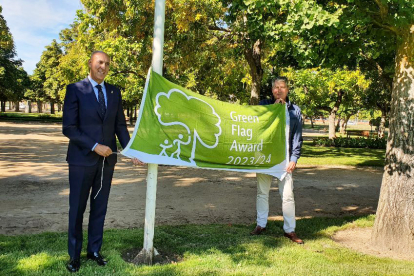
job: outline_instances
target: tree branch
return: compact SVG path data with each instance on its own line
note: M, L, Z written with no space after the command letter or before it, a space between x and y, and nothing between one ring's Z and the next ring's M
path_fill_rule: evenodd
M112 71L113 74L133 74L145 81L146 79L147 78L143 76L134 71L128 70L123 70L119 71Z
M212 30L221 31L231 33L231 30L217 26L216 25L212 26L211 25L207 27L209 28L207 29Z
M379 73L379 75L382 75L383 74L383 70L381 66L380 66L378 62L377 62L373 59L369 57L361 51L360 52L360 53L365 59L371 63L371 66L377 69Z
M372 19L373 23L379 27L386 29L392 32L396 35L398 35L401 33L398 30L398 29L388 25L382 24L373 18Z
M374 0L380 10L380 15L383 20L387 17L388 13L389 10L388 5L384 4L381 0Z
M383 68L381 66L377 61L371 58L366 55L361 51L360 54L370 63L372 67L376 68L378 72L378 74L386 88L390 91L392 91L392 87L390 82L389 81L389 80L384 74Z
M326 112L331 112L332 108L328 106L319 106L318 108L321 110L328 111Z

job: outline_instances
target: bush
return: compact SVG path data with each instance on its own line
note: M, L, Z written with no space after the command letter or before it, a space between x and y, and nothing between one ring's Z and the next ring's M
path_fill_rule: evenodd
M344 138L340 137L331 139L325 137L323 138L313 138L313 145L317 146L330 147L356 148L361 148L382 149L386 149L386 138L365 138L361 137L357 138Z
M51 115L53 114L35 113L30 113L10 112L4 113L0 112L0 120L5 121L32 121L53 122L61 122L62 120L62 116L61 114L57 114Z
M44 119L48 119L53 117L49 114L42 113L38 115L38 118Z

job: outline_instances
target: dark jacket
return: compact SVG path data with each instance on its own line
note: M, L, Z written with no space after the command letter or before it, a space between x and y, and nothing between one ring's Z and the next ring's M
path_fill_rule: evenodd
M296 105L290 102L290 101L287 97L287 103L290 121L289 142L289 149L290 161L294 161L296 163L299 158L300 158L303 141L302 134L302 119L301 112L300 108ZM259 105L267 105L274 104L275 100L273 99L265 99L260 101Z
M115 134L117 136L122 147L126 147L130 138L126 125L125 117L123 112L121 94L118 88L105 82L107 98L107 110L103 119L99 111L99 105L90 81L87 78L79 82L68 85L67 87L63 110L63 122L62 131L65 136L69 138L69 145L67 153L67 162L72 165L87 166L95 165L99 159L99 155L92 151L92 149L96 143L108 146L115 152L117 151ZM109 165L115 165L118 157L114 154L106 158Z

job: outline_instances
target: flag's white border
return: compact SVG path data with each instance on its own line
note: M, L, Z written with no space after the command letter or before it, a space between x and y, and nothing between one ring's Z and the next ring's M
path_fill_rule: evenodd
M134 137L135 137L138 130L139 125L142 117L142 113L144 113L140 111L143 110L147 94L150 77L150 76L152 68L151 66L148 71L144 88L144 93L141 102L138 114L138 118L137 119L132 137ZM128 151L136 151L131 149L130 148L133 142L133 139L131 138L129 142L125 148L121 152L121 154L131 158L137 156L135 156L128 154Z
M173 163L171 157L150 154L135 150L130 148L133 142L133 137L135 137L139 127L143 112L141 111L143 110L148 91L150 76L152 68L150 68L148 72L144 89L144 92L140 106L138 117L135 126L133 134L127 146L120 153L130 158L134 157L149 163L180 166L193 167L203 169L222 170L243 172L252 173L261 173L271 175L276 177L281 180L283 180L287 173L286 168L289 162L289 132L290 120L289 113L287 108L287 104L285 104L285 108L286 126L285 130L286 142L286 157L284 161L270 168L266 169L245 169L223 168L215 168L199 167L194 164L189 163L181 160L175 159Z

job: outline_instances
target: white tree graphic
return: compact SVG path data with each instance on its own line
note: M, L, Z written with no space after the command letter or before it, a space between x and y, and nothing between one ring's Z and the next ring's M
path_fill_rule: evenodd
M222 130L220 125L221 119L212 106L206 102L198 98L191 96L187 96L185 93L178 89L172 89L167 93L161 92L156 95L156 106L154 107L154 111L158 118L159 123L164 126L180 126L184 128L187 133L179 133L178 138L173 140L171 144L169 140L165 140L163 144L159 145L163 148L159 155L164 156L168 156L166 150L175 145L177 149L172 153L169 157L181 160L181 147L189 145L192 141L191 155L189 159L191 163L194 163L197 141L204 147L212 149L218 145L219 140ZM192 114L184 114L180 113L182 119L178 120L172 120L166 115L171 115L168 107L183 101L188 101L186 104L198 109L205 110L208 121L212 121L209 131L204 131L200 129ZM184 112L191 113L185 110L183 111ZM184 139L185 135L187 139Z

